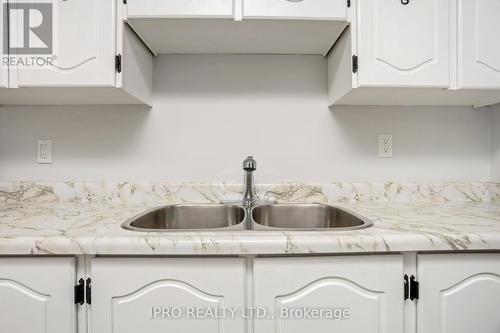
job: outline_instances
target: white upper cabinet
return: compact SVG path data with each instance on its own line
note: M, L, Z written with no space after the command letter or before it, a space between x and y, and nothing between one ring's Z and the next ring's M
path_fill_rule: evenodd
M318 0L243 0L243 18L284 19L306 19L329 20L341 20L346 18L347 12L346 1Z
M459 34L458 43L458 69L459 73L458 80L458 87L470 89L491 88L500 88L500 0L459 0L459 7L458 11L459 15L458 30Z
M94 333L135 333L139 332L158 333L172 332L193 333L219 333L223 332L238 333L245 333L246 322L240 314L232 316L228 313L223 318L206 315L204 311L218 311L219 315L227 308L243 309L246 296L246 261L242 258L181 258L177 259L151 258L97 258L91 260L92 282L92 317L90 331Z
M403 4L403 0L358 0L358 53L360 68L358 79L358 86L432 87L449 87L450 82L449 75L449 0L408 0L408 4Z
M131 0L127 2L127 18L149 17L168 18L166 17L177 18L204 18L202 17L222 18L227 17L232 18L234 14L233 5L233 0L192 0L188 1L184 0ZM150 10L154 8L154 13Z
M76 307L74 303L75 268L75 258L0 258L0 323L2 332L29 333L76 333Z
M18 87L71 86L113 86L115 82L114 60L115 56L115 22L114 17L116 0L53 0L52 5L52 26L53 32L52 36L48 35L46 40L42 39L42 35L31 43L43 43L49 47L52 41L52 51L46 55L53 58L52 66L35 67L25 66L19 67L17 71L17 83ZM17 30L12 33L18 40L23 39L26 32L23 24L16 24ZM26 10L17 10L18 22L22 22L22 16ZM23 5L17 2L14 6ZM41 19L50 20L50 18L43 18ZM31 15L35 16L32 11Z
M418 256L418 276L420 283L420 297L417 303L417 333L439 332L444 333L468 333L472 332L489 333L498 333L500 329L500 317L498 313L500 294L500 254L431 254Z
M269 318L254 319L254 333L302 333L306 332L381 333L401 333L403 328L403 261L401 255L387 255L385 256L364 256L300 258L260 258L254 260L254 305L271 311ZM324 312L316 318L303 317L297 311L304 309L329 310L333 313Z
M115 0L58 0L46 1L37 0L28 2L9 2L9 16L11 55L17 65L9 67L9 89L0 89L0 104L13 105L42 105L133 104L151 105L153 63L152 54L136 35L123 21L123 2ZM4 81L5 75L3 70L0 74L0 86Z
M0 1L0 53L3 59L8 56L8 52L6 52L8 49L8 43L5 39L4 33L8 33L4 29L5 9L6 3ZM8 67L5 65L3 60L0 64L0 87L8 87Z
M500 44L497 39L500 34L500 0L352 0L349 10L350 25L339 38L327 56L328 61L329 105L464 105L478 107L500 102Z

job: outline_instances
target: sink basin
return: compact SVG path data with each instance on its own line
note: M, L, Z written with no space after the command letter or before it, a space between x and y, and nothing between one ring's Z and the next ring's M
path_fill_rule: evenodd
M152 232L165 231L183 231L227 229L244 230L245 211L242 207L235 205L209 204L179 204L155 208L147 211L123 223L122 227L129 230L136 231Z
M234 204L178 204L154 208L130 219L122 224L123 228L134 231L153 232L228 230L245 230L246 213L244 207ZM370 227L374 224L369 220L351 211L335 206L320 204L298 203L291 203L287 204L263 204L252 208L252 229L257 230L356 230Z
M374 224L367 219L355 213L342 208L323 204L293 203L289 204L268 204L257 206L252 210L252 217L255 223L255 229L279 229L312 230L356 230L370 227Z

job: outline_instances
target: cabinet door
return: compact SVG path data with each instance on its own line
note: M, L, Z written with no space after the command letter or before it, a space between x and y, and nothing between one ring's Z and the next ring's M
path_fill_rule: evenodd
M197 259L185 258L174 259L154 258L98 258L91 261L92 281L92 333L134 333L138 332L159 333L172 332L195 333L203 332L210 333L220 333L224 332L243 333L245 329L245 322L240 315L223 314L224 309L233 308L242 309L246 293L245 259L223 258L219 259L201 258ZM218 312L219 317L211 316L208 311Z
M500 19L500 0L459 0L459 54L458 58L459 64L459 88L500 88Z
M0 330L4 332L27 333L67 333L76 332L76 307L74 303L75 267L75 258L0 258Z
M233 0L153 0L128 0L127 5L127 18L139 18L143 17L152 18L156 17L157 18L201 18L205 17L218 18L226 18L233 17L234 13L233 8Z
M450 82L449 73L449 0L410 0L406 6L399 0L358 0L358 51L359 61L358 82L359 86L431 87L449 87Z
M417 333L437 332L444 333L468 333L472 332L489 333L500 333L500 317L497 312L500 307L500 254L440 254L418 255L418 278L420 282L420 298L417 304Z
M244 0L243 5L243 18L261 18L284 19L298 19L347 20L347 8L345 0L303 0L299 1L283 0Z
M25 33L29 34L30 38L29 43L24 43L22 47L43 46L48 46L52 43L52 52L35 55L49 60L41 61L39 66L19 66L17 72L17 85L21 87L70 86L88 87L97 86L115 86L115 61L116 0L53 0L49 3L52 4L52 15L46 10L41 14L36 11L31 11L29 19L43 27L44 35L34 33L25 29L26 20L18 19L16 35L18 40L26 39ZM17 12L19 16L26 15L26 4L18 3L14 6L22 7ZM52 34L50 35L50 22L52 22ZM33 52L28 49L23 49L23 52ZM43 3L48 1L34 0ZM49 52L45 50L41 52Z
M302 333L306 332L323 333L335 332L352 333L381 333L401 333L403 328L403 264L402 257L398 255L388 255L384 256L357 256L313 258L264 258L255 260L254 271L254 297L255 305L270 312L268 318L254 318L255 333ZM324 312L314 317L306 317L305 311L313 309Z
M7 2L0 2L0 52L2 60L0 63L0 87L8 87L8 68L5 63L3 59L7 59L8 55L7 49L8 47L7 28L6 24L7 20L6 21L7 15Z

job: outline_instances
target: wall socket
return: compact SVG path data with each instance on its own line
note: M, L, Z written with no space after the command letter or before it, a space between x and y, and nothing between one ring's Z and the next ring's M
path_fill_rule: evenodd
M393 154L392 144L393 140L392 135L384 134L385 135L380 135L378 136L379 148L379 157L386 158L392 158Z
M38 151L37 160L39 164L52 164L52 140L38 140Z

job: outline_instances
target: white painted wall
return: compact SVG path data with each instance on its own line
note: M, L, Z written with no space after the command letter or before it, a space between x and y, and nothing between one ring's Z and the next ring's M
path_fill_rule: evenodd
M52 180L219 181L242 182L241 162L247 154L254 154L259 163L257 182L304 181L314 182L341 181L376 181L397 180L422 181L489 180L490 171L489 124L492 112L462 107L341 107L331 109L327 107L326 63L320 56L176 55L156 58L153 110L139 107L7 107L0 109L0 181L19 180ZM36 139L50 139L54 141L53 165L36 165ZM394 135L394 159L378 159L377 136L380 132Z
M500 182L500 103L496 107L492 107L491 122L491 180L496 182Z

